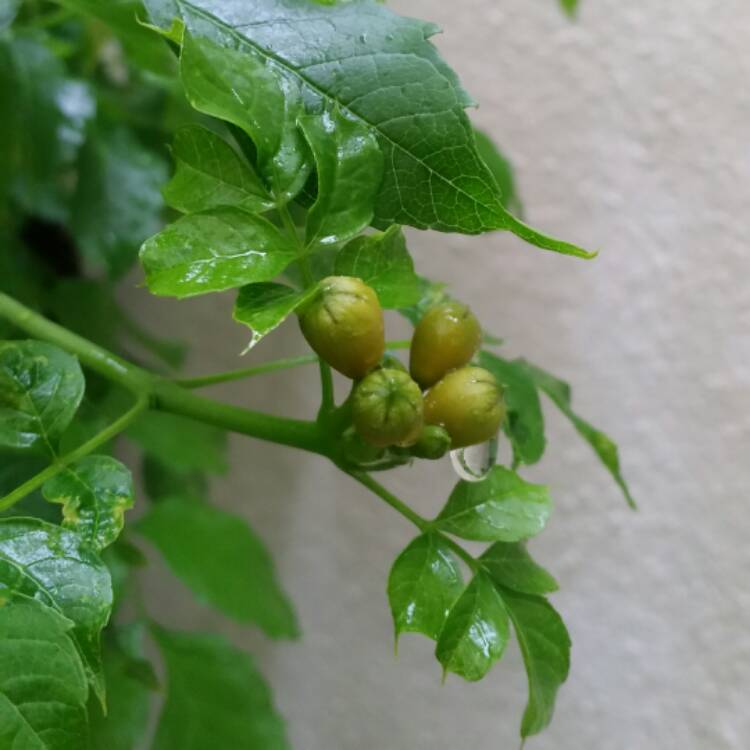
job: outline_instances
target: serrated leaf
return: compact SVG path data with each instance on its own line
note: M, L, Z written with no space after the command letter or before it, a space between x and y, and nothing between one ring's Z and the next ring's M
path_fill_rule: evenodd
M84 376L76 358L52 345L37 340L0 342L0 446L15 448L42 448L53 453L53 445L71 422L83 397L85 386Z
M79 750L88 747L87 715L85 706L88 690L84 669L70 635L73 623L53 610L32 599L16 596L7 599L3 594L0 598L0 747L9 750Z
M117 629L117 638L104 639L103 659L107 686L107 712L105 717L99 706L90 704L91 750L133 750L140 747L148 727L152 691L157 687L151 666L143 657L142 647L143 627L136 625Z
M301 111L298 89L291 80L281 78L275 66L263 57L250 50L216 44L202 35L196 38L190 33L184 33L180 67L183 85L189 101L197 110L229 122L240 128L252 139L258 154L259 169L268 181L276 198L282 201L288 200L301 190L311 170L311 160L303 139L296 126L296 120Z
M142 414L128 429L127 436L139 444L144 451L157 459L168 467L180 473L198 471L216 474L223 474L228 470L226 432L215 427L183 417L157 411L149 411Z
M76 191L72 203L70 229L88 265L96 270L105 270L112 279L120 278L133 264L137 257L137 247L148 237L159 229L164 203L160 188L167 179L168 167L161 155L141 144L128 128L122 127L108 129L99 127L87 142L81 153Z
M466 539L481 541L498 541L513 542L532 537L543 529L552 510L547 487L526 482L514 472L501 466L495 466L483 481L478 482L458 481L446 504L435 520L435 527Z
M317 285L301 291L282 284L267 282L247 285L241 288L234 306L233 315L235 320L248 326L253 332L251 341L247 348L252 348L265 336L277 327L302 304L317 293Z
M306 229L306 245L333 244L350 239L372 222L375 201L383 175L383 157L375 137L369 128L359 121L347 117L337 109L318 114L299 117L298 122L311 148L315 161L317 176L317 197L307 216Z
M528 552L524 543L516 543L496 542L481 555L479 561L495 583L517 592L528 594L544 594L556 591L559 586L553 577L533 560Z
M335 274L359 277L375 290L382 307L388 309L404 308L417 304L422 297L423 287L420 278L414 271L414 266L406 245L406 240L400 227L395 225L385 232L357 237L346 244L335 257Z
M299 91L309 112L339 108L373 132L382 150L386 167L375 210L375 225L382 228L394 223L469 234L506 228L536 245L564 253L588 257L587 253L576 246L542 235L513 217L502 205L497 185L476 151L473 132L463 108L473 103L428 39L438 30L434 25L409 18L401 18L374 0L362 0L326 6L282 0L145 0L153 22L168 26L174 16L179 16L191 34L206 37L232 51L239 50L272 67L293 92Z
M296 258L296 250L274 225L262 217L251 215L236 208L223 207L182 217L143 244L140 253L150 291L155 294L181 298L241 287L249 283L271 280Z
M637 506L621 473L618 448L609 436L597 429L572 410L571 403L571 390L568 384L540 368L528 362L520 360L539 389L545 392L562 413L569 419L581 437L591 446L622 492L629 506L635 510Z
M504 399L507 410L507 418L503 426L510 439L513 449L514 463L534 464L543 456L546 444L543 415L536 386L523 363L506 360L484 351L480 353L480 365L490 371L504 388Z
M442 629L449 611L463 589L461 572L457 562L448 545L437 535L429 533L415 538L397 557L391 569L388 581L388 596L394 623L396 640L402 632L419 632L436 641Z
M454 672L470 682L481 679L502 655L509 639L509 625L508 614L496 587L485 573L478 572L451 609L439 637L436 649L436 657L446 672Z
M99 643L101 631L108 621L112 605L112 591L109 572L98 556L83 545L81 539L76 533L36 519L26 518L0 519L0 587L36 599L59 612L75 624L72 634L83 660L89 680L99 698L103 700L104 690Z
M137 526L138 531L156 546L172 570L200 599L240 622L255 623L271 637L295 637L298 633L295 616L289 601L279 586L270 556L262 542L251 530L243 519L203 503L170 498L153 506Z
M249 655L235 648L220 637L209 635L181 633L155 627L154 634L166 665L168 689L167 698L160 717L152 750L201 750L212 747L236 750L289 750L283 721L275 709L269 689Z
M119 461L109 456L88 455L45 482L42 489L46 501L62 504L63 526L77 532L92 549L99 551L116 540L123 528L125 511L133 506L134 500L133 480L130 470Z
M503 203L507 209L523 219L523 207L517 189L514 172L512 165L488 135L479 130L474 129L475 140L478 153L497 183Z
M0 191L9 193L27 213L55 221L67 220L71 181L63 179L64 172L72 168L85 137L86 127L95 112L95 100L88 85L67 77L64 64L47 46L36 39L17 34L14 38L0 39L0 112L4 113L0 121Z
M567 678L569 670L571 641L561 617L544 597L523 595L503 589L503 598L514 627L524 661L529 683L529 697L521 725L521 734L524 738L542 731L549 723L552 717L556 695L559 687Z
M208 129L195 125L182 127L175 135L172 150L176 163L176 172L162 192L169 205L184 213L198 212L221 206L233 206L252 213L266 211L275 204L251 166L222 138Z

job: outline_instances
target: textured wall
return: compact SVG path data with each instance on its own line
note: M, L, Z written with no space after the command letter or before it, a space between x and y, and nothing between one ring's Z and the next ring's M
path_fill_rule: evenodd
M750 9L747 0L584 0L579 23L566 22L551 0L465 0L461 3L401 0L392 4L402 12L436 20L447 30L436 41L482 106L472 116L504 146L516 166L531 223L604 252L590 263L539 252L506 235L470 238L411 233L416 261L472 303L489 328L507 337L509 353L523 353L573 382L578 409L620 441L624 467L642 511L631 514L608 478L569 427L550 411L548 455L529 475L551 484L557 513L532 550L559 578L563 590L553 600L568 621L574 643L572 675L562 690L552 728L529 745L543 750L730 749L748 748L750 677L750 560L747 513L750 472L750 312L748 232L750 193ZM391 561L413 533L400 518L320 461L253 442L233 441L233 475L217 487L217 501L245 515L274 547L283 579L297 604L305 637L301 643L271 645L239 628L227 631L260 653L299 750L415 750L425 748L513 748L525 696L525 679L516 647L485 681L469 686L452 677L444 688L428 641L406 636L394 660L384 585ZM142 299L138 293L139 311L197 342L194 371L234 366L245 336L227 319L228 299L178 303ZM277 392L268 380L223 391L241 403L265 407L275 399L281 412L310 412L317 389L312 372L286 374ZM427 514L437 510L453 480L447 463L432 470L400 471L390 483ZM163 604L164 618L205 626L219 622L209 612L194 607L183 592L153 581L151 594ZM293 325L253 354L258 360L302 350Z

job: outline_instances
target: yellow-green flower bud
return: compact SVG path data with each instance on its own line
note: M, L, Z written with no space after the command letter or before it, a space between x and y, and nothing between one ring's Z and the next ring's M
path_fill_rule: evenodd
M421 432L423 424L423 398L419 388L406 372L394 369L378 369L367 376L355 387L352 397L352 419L357 432L368 442L379 447L385 447L393 445L408 446L417 440Z
M361 378L377 365L384 353L384 330L383 313L376 294L371 288L359 279L345 276L334 276L321 280L317 294L302 310L299 315L300 327L311 348L325 361L338 371L353 379Z
M451 438L447 431L442 427L435 425L425 425L417 441L411 448L411 454L417 457L425 459L436 460L443 457L451 447Z
M424 388L430 387L451 370L464 366L471 360L481 343L481 326L469 308L459 302L445 302L429 309L416 326L411 344L410 359L410 374Z
M449 373L431 388L425 396L425 424L442 426L450 435L453 449L481 443L491 438L497 433L505 415L505 408L501 386L497 382L492 373L480 367L464 367Z

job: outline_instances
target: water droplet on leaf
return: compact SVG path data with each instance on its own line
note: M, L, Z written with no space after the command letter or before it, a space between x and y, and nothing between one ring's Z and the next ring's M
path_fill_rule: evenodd
M496 436L487 441L480 444L454 450L450 452L451 461L455 472L463 481L477 482L484 479L496 463L498 448L498 437Z

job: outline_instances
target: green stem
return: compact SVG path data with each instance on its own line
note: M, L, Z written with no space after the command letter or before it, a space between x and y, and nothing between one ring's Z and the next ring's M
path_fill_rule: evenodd
M49 466L25 482L0 500L0 511L6 510L35 490L70 465L83 458L111 440L127 428L139 414L148 407L148 399L143 396L138 398L135 404L126 412L102 431L69 453L57 459Z
M181 379L173 381L185 388L196 389L217 384L239 380L277 371L314 363L318 361L318 357L313 354L281 359L253 366L195 378Z
M425 532L429 530L431 526L430 522L415 512L411 508L369 475L365 472L353 470L347 472L350 476L374 493L399 513L410 521L422 531Z

